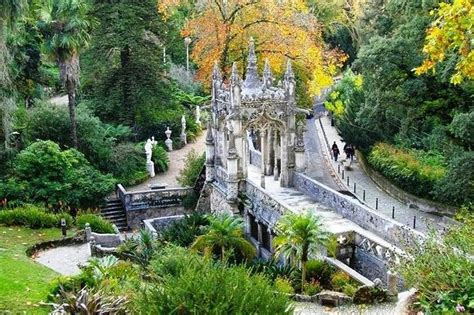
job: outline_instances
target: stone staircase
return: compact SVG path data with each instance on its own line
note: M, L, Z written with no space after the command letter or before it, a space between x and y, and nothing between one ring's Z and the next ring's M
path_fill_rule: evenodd
M115 198L113 199L108 199L105 205L100 207L100 212L103 217L108 220L112 223L115 224L120 231L128 230L126 215L125 211L120 200Z

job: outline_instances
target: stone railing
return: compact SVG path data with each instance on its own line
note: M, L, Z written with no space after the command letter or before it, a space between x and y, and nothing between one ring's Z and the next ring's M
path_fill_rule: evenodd
M261 166L261 158L262 160L261 152L260 152L257 150L256 150L250 137L248 137L247 140L248 140L249 152L249 164L253 165L260 168Z
M294 176L294 184L295 188L309 196L320 203L328 207L333 209L338 213L364 228L378 235L389 243L396 244L400 247L404 247L408 245L414 245L416 241L424 238L423 234L382 214L378 213L366 206L356 201L351 198L336 191L300 173L296 172Z
M278 221L281 215L291 210L288 207L280 203L276 200L271 197L263 190L248 180L247 179L245 186L245 192L246 196L250 202L250 208L253 215L258 219L273 229Z
M225 191L227 187L227 181L228 177L227 170L221 166L216 166L215 169L215 181L217 185L220 189Z
M193 188L174 188L154 190L136 191L126 191L123 186L119 184L117 187L117 195L121 202L126 213L128 226L133 228L140 226L143 220L153 217L157 217L181 214L185 212L183 201L185 197L193 193Z

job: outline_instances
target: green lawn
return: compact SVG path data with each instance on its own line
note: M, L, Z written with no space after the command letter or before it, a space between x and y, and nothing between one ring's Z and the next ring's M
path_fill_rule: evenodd
M61 234L60 229L45 229L35 230L22 227L10 227L0 226L0 314L7 310L15 314L27 313L28 314L48 314L49 307L41 307L37 304L46 298L48 293L50 280L59 275L59 274L46 267L37 263L28 257L25 252L28 247L36 243L43 241L60 238Z

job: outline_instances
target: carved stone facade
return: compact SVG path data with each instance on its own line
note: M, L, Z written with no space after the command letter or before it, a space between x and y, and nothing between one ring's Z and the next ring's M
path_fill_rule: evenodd
M248 62L244 81L240 77L235 62L233 66L229 82L224 82L217 64L213 70L212 81L211 117L208 126L206 141L207 146L206 153L207 181L215 183L226 193L226 199L228 203L236 203L239 191L239 183L245 181L247 174L247 167L251 160L249 144L249 135L259 135L259 142L261 156L259 165L262 172L262 188L265 184L265 175L273 175L274 180L279 180L282 187L292 187L295 169L301 169L301 165L295 165L305 163L296 157L304 150L304 145L296 127L296 117L297 113L308 114L306 110L297 108L295 96L295 77L289 60L281 86L274 86L272 73L268 62L266 60L262 78L258 73L254 43L251 38L249 49Z

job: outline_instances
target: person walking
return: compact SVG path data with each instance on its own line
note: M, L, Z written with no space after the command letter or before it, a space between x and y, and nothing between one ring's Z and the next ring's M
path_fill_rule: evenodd
M331 149L332 149L333 157L334 155L334 159L337 163L338 156L340 153L339 149L335 141L334 142Z

